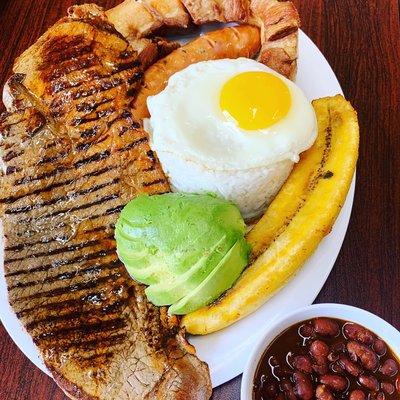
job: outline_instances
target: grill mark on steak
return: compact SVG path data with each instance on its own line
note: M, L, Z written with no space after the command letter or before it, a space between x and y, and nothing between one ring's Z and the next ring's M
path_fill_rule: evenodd
M57 68L56 68L50 73L48 77L50 81L53 81L72 72L83 70L94 66L98 64L98 60L93 53L89 52L90 53L85 53L73 59L68 59L60 63Z
M52 205L63 202L69 201L76 198L90 193L94 193L99 190L104 188L109 187L118 183L120 179L119 178L115 178L108 182L97 185L87 189L82 190L60 197L32 205L24 206L6 210L5 214L14 214L25 213L33 210L42 208L46 206ZM73 211L73 209L68 209L67 211ZM58 213L66 212L64 211L58 211ZM47 216L42 217L46 218Z
M67 167L61 165L49 172L43 173L34 177L30 176L27 176L14 181L14 185L16 186L28 183L35 181L41 180L55 176L57 173L66 171Z
M92 155L88 157L77 161L70 167L64 165L60 165L50 171L45 172L34 176L26 176L15 180L13 183L14 186L17 186L55 177L58 174L64 173L83 166L89 164L105 160L111 155L110 150L105 150L107 151L97 153ZM141 144L148 142L148 137L143 137L135 140L124 148L117 150L121 153L127 152L129 150Z
M113 269L121 265L119 260L115 260L109 263L101 265L97 264L88 267L77 271L66 272L50 277L42 279L31 281L24 282L20 282L14 285L10 285L8 289L11 291L18 288L24 288L36 285L42 285L73 278L79 276L87 275L88 274L92 274L96 272L100 272L103 270Z
M115 280L121 277L121 273L117 272L110 275L93 280L76 284L74 284L60 288L42 292L36 292L31 295L23 296L19 297L19 301L31 300L41 298L55 297L63 295L69 292L78 292L87 289L93 289L109 281Z
M77 347L81 348L85 350L95 350L100 343L105 347L113 346L117 346L122 343L126 339L126 334L115 334L113 335L111 331L108 338L100 338L87 340L84 338L80 340L76 341L71 340L68 344L60 345L60 349L65 352L69 351L72 347Z
M86 123L91 122L95 122L102 118L102 117L106 117L110 115L116 111L115 108L111 107L109 109L101 111L96 112L94 116L92 117L85 117L87 118L78 117L72 121L71 126L79 126Z
M35 307L29 307L22 310L16 313L18 318L29 317L33 311L37 310L41 313L45 309L47 313L46 316L53 315L52 312L57 313L58 316L63 312L69 312L73 308L82 311L82 304L92 304L96 305L101 304L104 300L101 295L97 292L89 292L77 299L76 298L59 301L55 303L49 303L36 305ZM90 310L96 309L98 308L91 307ZM33 321L40 320L40 319L36 319Z
M98 87L93 87L89 89L85 89L77 90L71 93L71 97L73 100L77 100L82 98L86 98L91 96L95 94L103 93L113 89L117 88L123 84L123 79L114 77L114 79L108 81L106 80L102 80L104 81L98 80L97 83Z
M13 151L8 152L3 158L3 161L8 162L17 157L18 157L24 153L22 151L17 153Z
M73 327L67 327L62 329L49 332L45 332L38 335L34 337L34 341L39 341L50 338L53 340L54 339L68 338L68 335L82 331L86 335L94 334L98 333L103 334L107 329L107 333L108 332L127 327L127 323L124 319L120 318L116 318L111 320L99 322L92 324L87 324L83 326Z
M85 256L79 256L72 259L63 259L58 261L54 263L47 264L39 267L21 270L16 271L8 273L5 273L6 277L10 277L17 276L23 274L27 274L35 272L41 272L48 271L49 269L81 262L85 261L89 261L95 259L99 257L104 256L115 253L114 248L109 250L104 250L98 251L94 253L86 253Z
M28 218L20 222L27 223L36 222L39 220L47 219L52 218L61 214L66 214L75 211L83 210L97 206L97 205L106 203L109 201L114 200L118 198L118 193L114 193L101 198L96 200L90 203L88 203L78 206L70 208L58 210L53 212L49 214L42 215L36 218Z
M105 312L116 312L120 310L121 306L125 306L126 302L118 300L104 307L101 307L97 310L93 310L83 311L79 309L76 309L72 312L66 313L61 315L58 313L51 316L46 315L46 318L41 319L37 319L31 322L26 325L27 329L34 329L41 325L48 325L56 323L67 322L70 320L75 319L90 317L95 317ZM58 306L60 303L57 303Z
M43 157L40 161L39 159L38 165L43 165L53 163L56 161L63 159L68 153L68 151L63 151L58 154L54 156L49 156Z
M23 168L19 168L15 166L8 166L6 170L6 175L12 175L12 174L20 172L22 169Z
M31 176L26 177L19 179L14 182L15 185L20 185L44 179L53 177L57 174L61 172L69 171L73 169L79 168L87 164L103 160L109 157L111 153L107 150L76 162L73 166L69 168L62 165L56 168L49 172L44 173L33 177Z
M72 183L77 182L75 179L68 179L68 180L55 183L37 189L29 193L28 195L36 195L45 193L53 190L60 187L66 186ZM87 178L98 176L108 172L110 172L116 169L116 167L109 166L98 170L96 170L82 176L79 180L83 180ZM13 203L21 199L26 198L27 195L20 195L18 196L13 196L5 198L0 199L0 204L4 203L9 204Z
M156 194L168 191L168 185L157 159L150 149L147 134L142 131L129 110L131 98L137 91L143 74L136 53L120 35L95 11L82 18L66 18L53 27L17 60L14 70L19 74L9 80L16 111L0 117L0 131L8 156L4 161L7 175L2 175L4 188L0 201L0 211L7 243L5 254L5 270L10 302L18 317L33 338L54 378L67 394L77 399L128 400L150 398L154 393L166 400L190 399L205 400L210 396L210 384L207 367L196 358L179 330L179 321L148 302L142 286L133 282L117 257L113 230L118 214L127 202L140 193Z
M124 205L120 205L106 210L103 215L111 215L121 212L124 207ZM92 220L101 217L101 214L97 214L97 215L92 216L88 219Z
M145 182L144 181L143 186L147 187L151 187L150 186L162 183L166 183L166 179L162 178L149 182Z
M85 362L91 363L94 360L100 358L104 359L102 358L108 359L113 357L114 353L115 352L107 352L103 353L96 353L89 356L87 356L81 357L81 360Z
M129 63L128 68L124 65L117 65L111 75L98 73L95 69L96 65L88 69L82 69L86 72L81 75L77 81L69 80L64 78L52 81L49 91L51 94L61 95L65 92L72 89L76 92L90 79L101 83L98 87L94 87L89 91L87 95L79 95L79 97L87 97L94 94L106 91L113 88L123 85L123 80L118 79L118 75L127 70L132 65L138 67L137 63ZM73 71L72 73L81 71ZM136 82L135 78L132 82Z
M95 239L97 240L87 241L73 245L61 248L59 248L50 252L45 252L33 254L31 254L25 257L21 257L13 259L5 259L5 265L19 261L25 260L31 258L36 258L45 256L56 255L62 253L64 253L74 251L80 249L86 248L95 245L100 244L101 240L102 239ZM110 235L104 238L105 239L112 239L114 235Z
M39 69L44 71L49 68L49 66L59 65L65 61L74 61L84 54L92 53L93 49L91 45L87 43L85 36L82 33L77 35L61 35L56 37L52 37L51 41L46 43L42 53L43 53L43 59ZM57 67L51 69L54 71Z
M76 110L80 112L82 112L89 113L94 111L101 105L103 105L111 102L114 101L110 98L104 97L106 98L103 98L99 101L85 101L81 103L76 105Z

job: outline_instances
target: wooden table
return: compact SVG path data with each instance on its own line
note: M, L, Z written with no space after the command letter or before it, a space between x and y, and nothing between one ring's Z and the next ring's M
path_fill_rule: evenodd
M400 329L400 187L398 175L400 168L400 44L399 5L397 0L296 0L302 19L303 29L324 53L337 75L346 95L353 103L359 114L361 133L360 159L358 166L356 194L352 217L346 238L332 274L318 297L316 302L336 302L350 304L375 312ZM69 0L0 0L0 73L1 87L9 75L14 58L36 40L39 35L65 13L68 6L83 1ZM30 363L14 344L1 325L0 330L0 400L60 400L66 398L53 382ZM214 391L214 400L234 400L240 397L240 376ZM99 4L109 7L118 2L111 0L104 1L98 0Z

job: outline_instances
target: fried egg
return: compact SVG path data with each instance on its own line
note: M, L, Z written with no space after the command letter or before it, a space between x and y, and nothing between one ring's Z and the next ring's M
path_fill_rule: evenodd
M294 163L299 160L299 154L311 146L316 138L316 120L313 108L299 87L279 74L262 64L250 59L240 58L208 61L193 64L171 76L165 89L157 95L148 98L149 120L145 121L145 126L151 134L151 147L157 154L174 190L184 192L214 192L236 203L246 219L257 217L274 197L288 176Z

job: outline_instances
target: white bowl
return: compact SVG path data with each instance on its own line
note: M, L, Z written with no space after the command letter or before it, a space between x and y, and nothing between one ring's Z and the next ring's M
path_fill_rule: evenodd
M400 332L387 322L375 315L367 311L351 306L339 304L316 304L295 310L289 314L283 316L270 326L266 327L266 331L256 345L252 352L244 370L241 387L241 400L253 400L253 383L256 370L261 357L266 349L275 338L283 331L296 323L316 317L329 317L336 318L357 323L369 329L383 339L397 356L399 359L400 353Z

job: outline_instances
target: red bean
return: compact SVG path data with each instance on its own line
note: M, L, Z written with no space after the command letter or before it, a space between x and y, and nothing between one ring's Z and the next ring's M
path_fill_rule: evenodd
M398 366L396 362L392 359L387 359L384 363L380 368L380 372L385 375L388 376L393 376L397 374L398 372Z
M292 384L287 380L283 380L281 384L282 391L284 392L285 398L287 400L297 400L296 396L294 392Z
M356 364L351 361L347 356L343 355L341 355L338 362L341 367L345 369L348 373L354 376L357 376L362 373L362 368L361 368Z
M320 377L320 382L323 384L336 391L343 391L347 389L349 383L347 379L339 375L333 374L325 374Z
M387 347L384 341L380 339L376 339L373 345L373 349L379 356L383 356L387 351Z
M271 382L267 384L264 389L265 392L269 398L274 398L276 397L278 393L278 389L275 383L273 382Z
M285 400L285 395L283 393L279 393L277 397L276 396L276 400Z
M384 382L380 384L383 391L389 395L393 394L395 390L395 389L394 385L388 382Z
M337 322L327 318L314 318L313 323L314 329L316 333L325 336L337 336L339 333L339 327L337 323Z
M292 376L293 372L291 369L285 366L278 366L274 368L274 372L277 376L281 378L290 377Z
M330 369L336 374L343 374L345 372L341 365L340 365L338 361L334 363L333 362L330 366Z
M310 400L313 398L314 394L312 382L310 376L301 372L295 372L293 375L293 380L295 384L294 391L294 392L299 399L303 400Z
M316 399L319 400L334 400L334 396L333 395L328 388L324 385L318 385L316 389Z
M328 368L328 364L320 365L314 364L312 368L318 375L322 375L327 374L329 370Z
M334 352L339 353L343 353L346 349L345 343L341 342L340 342L331 346L331 351Z
M327 357L329 353L329 347L323 341L319 340L316 340L311 343L310 349L310 353L311 355L318 365L322 365L327 364Z
M339 358L339 354L335 352L330 352L327 357L330 362L334 362L338 360Z
M313 371L312 366L312 362L309 356L305 355L301 355L293 357L293 363L292 361L293 368L301 372L310 373Z
M300 325L299 331L298 331L301 336L305 338L309 338L313 336L314 332L314 328L310 325L309 324L305 324L301 326Z
M374 376L360 375L359 379L359 383L363 386L372 391L378 391L379 389L379 383L377 379Z
M367 398L362 390L353 390L350 394L349 396L349 400L364 400Z
M344 343L340 342L339 343L335 343L335 344L330 346L330 352L328 355L328 360L332 362L334 362L338 360L340 355L345 351L346 347Z
M372 332L365 328L357 324L353 323L348 323L344 325L343 330L346 337L352 340L353 340L369 345L373 344L374 340L375 340L375 336Z
M353 341L347 342L347 349L352 360L352 361L357 362L359 359L361 363L366 369L375 370L378 365L378 358L376 354L368 347L360 343Z

